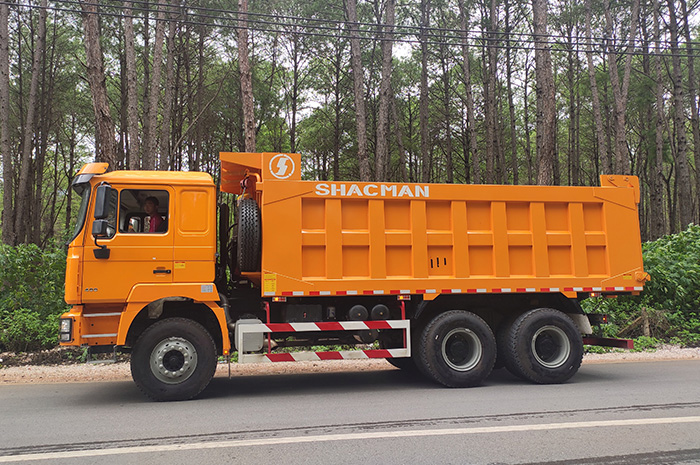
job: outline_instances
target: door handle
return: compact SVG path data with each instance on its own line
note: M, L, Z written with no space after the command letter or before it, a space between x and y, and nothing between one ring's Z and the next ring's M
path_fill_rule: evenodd
M169 269L154 269L153 272L153 274L171 274L172 271Z

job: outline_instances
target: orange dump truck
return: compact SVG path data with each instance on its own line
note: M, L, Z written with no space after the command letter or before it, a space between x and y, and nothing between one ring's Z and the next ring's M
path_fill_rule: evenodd
M580 366L584 344L626 345L628 341L594 338L592 328L600 319L584 313L578 302L594 294L611 296L640 293L648 276L643 270L637 208L639 197L638 179L631 176L602 176L600 187L568 187L371 183L301 180L301 157L296 154L262 153L221 153L221 192L235 195L235 222L230 226L227 204L217 205L217 187L209 174L190 172L107 171L106 164L86 164L73 180L73 188L83 197L78 219L68 252L65 299L73 308L61 317L60 343L102 350L130 352L133 380L150 397L157 400L189 399L202 392L214 374L218 356L230 357L236 351L238 363L361 358L382 358L402 369L415 369L444 386L461 387L481 384L495 366L503 366L521 378L537 383L561 383L573 376ZM343 345L343 351L315 351L315 346Z

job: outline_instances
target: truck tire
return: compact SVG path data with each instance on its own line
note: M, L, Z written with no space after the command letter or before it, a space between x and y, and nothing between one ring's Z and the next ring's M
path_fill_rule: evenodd
M467 387L480 385L492 370L496 356L496 341L490 328L478 315L462 310L452 310L438 315L425 326L419 338L415 362L421 372L434 381L448 387Z
M256 201L251 198L244 198L240 200L238 207L237 228L237 263L238 267L241 272L252 272L260 270L261 254L261 217L259 208Z
M132 378L140 389L150 398L156 401L188 400L202 392L211 380L216 370L217 356L215 344L209 332L201 325L195 321L183 318L169 318L158 322L147 328L137 340L134 346L131 359L131 368Z
M506 366L510 372L526 380L540 384L555 384L565 382L575 374L580 366L583 354L583 347L582 338L576 325L567 315L560 311L549 308L539 308L524 313L513 322L504 341L504 357Z
M508 334L511 327L518 315L506 317L499 325L495 333L497 349L497 354L496 361L494 365L494 369L501 369L506 367L506 357Z

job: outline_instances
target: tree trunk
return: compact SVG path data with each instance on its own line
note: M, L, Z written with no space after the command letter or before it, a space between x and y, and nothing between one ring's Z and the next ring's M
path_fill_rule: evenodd
M660 5L659 0L653 0L653 6L654 10L653 17L655 51L654 58L656 86L655 92L656 98L655 133L655 153L654 162L651 168L650 218L650 239L655 240L665 234L663 190L663 162L664 140L663 130L664 124L664 87L662 77L662 63L660 41L661 37L660 24Z
M113 170L117 164L114 135L114 123L112 118L108 100L103 61L103 56L100 41L100 33L99 16L96 11L100 1L90 3L85 0L80 0L83 16L83 23L85 35L87 78L92 97L96 124L96 130L95 145L96 149L95 160L99 162L107 162Z
M163 110L159 153L160 153L159 167L162 169L168 169L172 167L171 138L171 125L173 102L175 91L175 38L177 27L177 23L172 16L169 19L169 28L167 40L166 77L165 90L163 100Z
M35 131L37 119L36 111L39 101L39 82L42 72L42 65L45 48L47 7L47 0L42 0L39 12L38 34L33 53L32 73L27 108L26 124L24 129L17 197L17 207L15 229L16 238L17 242L22 243L28 239L31 228L30 222L32 217L30 209L32 193L32 186L30 182L32 175L32 155L35 145Z
M383 34L383 40L381 44L382 59L381 78L379 94L379 104L377 120L377 135L375 161L375 179L378 181L388 181L389 171L389 151L388 147L389 143L389 111L392 98L391 88L393 32L395 20L395 0L386 0L385 22Z
M507 91L510 124L511 156L512 185L519 185L519 172L517 152L517 146L516 123L514 99L512 85L512 76L513 76L511 55L512 51L512 47L510 35L511 28L510 19L510 5L506 1L505 8L506 13L505 20L505 27L507 35L506 54L506 69Z
M366 111L364 95L363 72L359 33L359 29L356 0L345 0L345 6L350 37L351 57L351 68L352 72L357 134L359 173L361 181L369 181L371 177L367 143L367 132Z
M341 129L343 110L343 97L340 84L341 80L341 71L343 67L343 48L339 43L335 43L335 52L332 63L334 100L333 105L334 112L333 155L332 167L333 171L333 180L337 181L340 180L340 163L341 139L342 129Z
M688 81L688 93L691 109L691 122L693 138L693 150L696 179L695 178L696 193L700 193L700 120L699 120L695 80L697 77L694 69L695 55L695 51L690 33L691 25L689 25L687 4L686 0L680 0L682 11L682 16L684 19L684 32L685 36L687 53ZM695 224L699 218L697 208L694 213ZM700 207L700 201L695 203Z
M38 149L35 156L34 171L35 180L33 184L32 195L32 207L33 217L30 221L28 237L29 242L42 246L42 218L46 218L46 223L51 222L51 215L46 215L44 209L45 201L50 201L51 196L47 196L47 190L44 185L44 174L46 158L50 144L49 140L52 132L54 106L51 104L54 98L54 94L56 70L56 55L57 23L53 22L52 40L51 44L46 44L46 32L44 39L44 48L50 52L44 54L42 67L39 123L37 127Z
M458 4L460 13L460 25L462 37L462 55L466 100L466 114L469 145L465 149L470 154L471 160L465 156L465 164L471 162L472 180L473 183L479 183L481 178L480 162L478 152L477 138L471 75L470 59L467 34L468 34L467 13L463 0L458 0Z
M78 130L77 117L74 109L70 117L70 132L68 136L69 151L68 152L68 169L66 181L69 185L75 172L76 153L78 134ZM66 207L65 230L70 233L71 231L70 227L72 223L72 200L73 190L69 188L66 195Z
M154 47L152 71L149 84L150 88L149 93L148 104L145 113L144 136L145 144L145 148L142 159L142 169L151 170L155 169L155 162L157 147L157 121L161 82L161 73L163 57L163 45L165 32L165 14L164 12L165 0L159 0L157 6L158 10L156 24L156 30L153 48Z
M430 182L430 140L429 117L428 73L428 57L427 28L429 27L430 7L430 0L421 0L420 5L421 16L420 31L421 55L421 73L419 111L419 118L421 145L421 182Z
M9 3L0 3L0 154L2 158L3 178L3 200L2 223L2 243L9 245L16 245L14 218L15 212L13 205L14 181L10 138L9 133L10 103L9 46Z
M526 56L525 69L525 79L523 85L524 90L523 105L523 122L525 130L525 157L527 161L528 180L528 184L532 185L535 181L535 176L531 148L530 114L529 89L530 64Z
M627 147L626 126L626 111L632 59L639 15L640 0L634 0L632 8L632 14L629 38L629 47L623 73L622 84L620 84L617 63L617 53L613 43L608 52L610 76L613 92L614 104L615 152L615 172L621 174L630 174L630 166L629 151ZM612 16L610 10L610 1L606 1L605 6L606 30L606 37L611 38L613 31Z
M196 90L194 96L195 101L194 106L196 113L190 124L199 119L205 108L204 95L205 91L204 86L206 68L205 59L205 38L206 32L204 26L200 24L199 29L199 37L197 49L197 75ZM202 145L206 129L203 124L194 124L194 132L193 145L194 149L189 151L190 155L189 169L195 171L199 171L201 167Z
M547 19L548 0L532 0L533 8L533 27L535 39L536 83L537 117L536 139L537 151L538 184L547 185L552 185L554 181L554 170L556 151L555 92L553 78L550 49L548 44Z
M500 181L500 177L502 166L500 166L500 154L498 149L496 84L497 56L498 36L496 32L498 22L496 6L496 0L490 0L489 14L488 22L484 21L484 25L488 24L487 29L484 34L487 38L488 45L482 50L483 67L484 71L484 106L486 137L486 166L485 181L489 184Z
M128 169L133 170L139 169L141 159L139 137L138 102L138 86L136 65L135 44L135 38L132 15L131 2L128 1L124 3L124 22L126 69L127 117L128 151L127 155L128 163Z
M445 135L445 143L444 145L445 159L446 183L454 183L453 149L452 136L451 99L451 95L450 91L451 87L450 70L450 54L445 45L440 45L440 64L442 73L443 101L442 100L443 111L443 116Z
M391 119L394 126L396 135L399 159L399 181L404 182L408 182L408 175L406 167L406 151L403 138L403 131L397 108L396 97L392 89L391 93L392 97L391 102Z
M612 174L608 147L606 141L601 110L596 74L596 69L593 63L591 19L592 15L591 8L591 0L585 0L586 20L586 37L587 43L586 47L587 65L591 90L593 116L596 138L599 163L595 162L595 166L600 165L600 174Z
M575 68L578 62L575 58L573 31L574 25L572 20L566 24L567 30L567 62L568 66L567 73L568 88L569 129L568 134L569 174L569 184L575 186L581 185L580 172L580 162L576 148L578 138L576 122L576 93L575 76L578 74Z
M300 59L299 46L299 36L293 33L292 38L291 52L292 58L292 80L291 105L291 122L289 134L290 144L290 150L292 153L296 153L297 127L297 120L299 92Z
M238 32L238 51L243 113L244 138L244 150L247 152L255 152L256 140L256 128L254 110L254 100L252 84L252 73L249 60L248 51L248 31L247 26L248 0L239 0L238 7L239 11Z
M675 8L673 0L667 0L669 11L669 22L670 44L672 59L672 73L674 109L674 122L676 137L676 168L677 172L676 183L678 190L678 201L680 216L680 227L682 231L693 221L690 176L688 161L684 106L684 91L681 74L680 51L678 45L678 26Z

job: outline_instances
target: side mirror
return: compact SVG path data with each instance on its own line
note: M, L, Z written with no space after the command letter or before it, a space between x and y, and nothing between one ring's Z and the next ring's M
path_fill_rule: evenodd
M110 199L114 197L110 193L115 190L108 185L101 185L96 188L94 215L95 220L101 220L106 218L109 216L110 208ZM93 230L93 236L94 234L94 228Z
M110 256L110 250L104 245L98 244L97 241L98 238L109 238L109 229L108 231L109 224L107 220L103 219L97 219L93 221L92 228L92 233L94 240L95 244L98 248L92 250L96 259L108 259Z
M109 225L107 220L103 219L96 219L92 225L92 235L96 238L106 238L109 236L108 227Z

